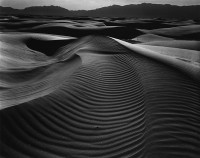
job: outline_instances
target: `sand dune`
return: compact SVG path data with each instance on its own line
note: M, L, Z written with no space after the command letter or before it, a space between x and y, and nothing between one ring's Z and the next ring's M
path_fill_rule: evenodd
M171 38L159 35L153 34L144 34L137 37L131 40L141 43L145 45L160 46L176 48L178 48L190 50L195 50L200 51L200 41L198 40L178 40L175 38Z
M178 48L190 50L195 50L200 51L200 41L190 40L167 40L167 41L163 39L163 41L153 41L144 43L142 43L146 45L161 46L167 47Z
M136 36L141 34L141 32L136 29L127 27L119 26L100 26L84 24L76 24L74 25L62 23L52 24L46 24L31 28L20 30L26 32L45 33L59 35L64 35L77 37L81 37L89 35L96 35L113 36L117 38L132 38Z
M195 39L200 40L200 25L196 24L193 25L179 26L169 28L165 28L149 30L143 30L145 29L141 30L141 29L139 30L145 33L147 33L159 35L173 38L182 39L193 39L193 40Z
M164 42L173 40L173 38L169 38L153 34L143 34L145 35L138 36L132 40L134 40L142 43L146 43L149 42L150 43L158 41L160 42L161 41L165 41L162 43L166 43Z
M172 39L167 39L154 35L146 35L142 37L130 34L131 40L133 35L142 42L150 42L150 44L146 43L132 44L115 37L124 37L116 33L124 27L97 26L93 27L83 26L78 33L86 31L83 35L89 36L78 38L74 35L78 29L76 27L59 31L56 26L61 26L60 22L57 24L53 24L37 26L36 31L18 32L1 32L0 38L0 157L25 158L31 157L38 158L79 158L98 157L109 158L113 157L148 158L164 157L169 158L198 158L200 154L199 148L200 144L200 128L199 124L200 118L200 80L199 50L195 44L190 42L186 45L176 40L174 44L170 43ZM92 28L95 32L101 29L107 32L101 36L96 36L91 32ZM151 40L158 42L153 46ZM99 25L99 23L94 20L94 25ZM76 30L73 34L68 30ZM40 27L45 29L37 31Z

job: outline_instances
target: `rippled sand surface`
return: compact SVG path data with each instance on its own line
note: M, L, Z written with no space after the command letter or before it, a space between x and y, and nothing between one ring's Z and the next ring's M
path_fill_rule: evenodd
M86 158L90 157L107 158L115 157L124 158L199 158L200 154L200 53L199 23L192 21L192 23L179 21L151 20L151 30L148 24L150 20L138 20L131 19L122 21L106 18L86 19L52 19L20 18L11 23L9 18L1 20L0 47L0 157L11 158ZM168 28L161 28L168 25Z

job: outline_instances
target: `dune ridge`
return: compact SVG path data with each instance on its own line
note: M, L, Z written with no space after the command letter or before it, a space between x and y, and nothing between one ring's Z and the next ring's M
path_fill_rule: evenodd
M8 157L15 154L19 157L27 157L31 155L34 157L116 157L145 157L152 158L158 155L164 155L170 157L198 157L199 151L195 148L199 143L199 127L195 122L189 120L198 120L200 117L197 111L199 111L199 83L191 78L186 76L180 71L164 64L158 62L137 52L136 48L131 51L117 41L106 37L91 37L93 36L78 40L78 48L74 46L73 52L79 57L79 65L70 75L66 68L73 67L78 63L71 65L68 57L66 61L58 62L46 66L53 74L45 76L40 76L45 70L37 74L36 81L32 81L34 88L27 89L23 86L19 85L22 90L18 88L17 95L10 92L10 88L16 90L13 86L3 90L5 100L1 101L1 109L8 105L17 104L12 108L8 108L0 111L2 129L3 129L1 145L4 149L2 154ZM55 80L60 86L51 90L47 90L48 94L41 95L37 90L45 92L44 87L53 87ZM30 97L24 101L25 95L30 90L34 94L34 98ZM17 101L10 96L18 96L23 98L23 100ZM63 56L65 46L61 52ZM188 149L181 152L185 147ZM99 48L106 50L102 52ZM40 88L40 83L44 85ZM74 63L73 58L70 62ZM56 66L55 71L52 67ZM62 73L66 71L66 75ZM59 74L59 78L55 77Z
M169 38L165 42L165 36L144 34L140 36L136 31L127 32L124 36L115 33L124 27L110 27L111 33L104 27L97 29L95 25L91 35L88 26L81 30L86 36L73 36L67 27L63 35L58 30L47 30L48 34L44 32L49 25L41 25L45 29L38 31L24 30L20 32L8 31L0 32L0 157L11 158L90 158L110 158L115 157L138 158L198 158L200 154L200 100L200 80L199 50L195 48L193 44L188 44L187 49L161 44L175 40L181 44L181 40L175 37ZM130 39L137 38L142 41L135 43L119 37L124 37L129 33ZM160 41L160 45L146 44L144 43L154 38L154 42ZM84 21L71 21L71 23L80 23L84 26ZM98 33L101 28L104 33L100 37ZM58 26L50 25L53 29ZM94 25L98 24L94 20Z

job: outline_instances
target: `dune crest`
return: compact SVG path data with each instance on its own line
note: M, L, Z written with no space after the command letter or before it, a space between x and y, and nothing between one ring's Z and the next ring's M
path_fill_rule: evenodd
M145 35L141 38L142 30L137 32L138 28L131 28L138 21L140 27L140 20L136 20L130 27L131 20L127 22L129 26L119 27L108 27L101 24L109 19L97 18L94 22L94 27L89 26L93 22L85 20L85 29L83 20L65 20L59 21L49 20L50 25L42 25L33 31L30 27L19 32L8 30L0 34L0 153L0 157L23 158L63 158L67 157L74 158L90 158L100 157L107 158L116 157L139 158L154 158L158 157L175 158L189 157L198 158L200 154L199 148L200 144L200 128L199 124L200 118L200 78L199 53L198 49L193 49L193 44L186 45L187 49L166 45L149 45L144 42L145 40L154 39L162 41L164 35ZM60 31L58 26L63 25L64 21L71 25L82 25L73 28L63 27ZM137 42L130 40L137 37L143 41ZM155 24L166 22L163 20L156 20ZM112 18L111 23L120 22ZM171 38L179 43L181 39ZM51 23L59 23L55 25Z

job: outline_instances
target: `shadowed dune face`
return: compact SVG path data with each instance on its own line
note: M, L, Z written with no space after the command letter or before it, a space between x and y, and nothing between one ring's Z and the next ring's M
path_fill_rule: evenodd
M198 158L200 154L199 148L200 144L200 65L199 42L195 36L193 40L180 40L181 35L169 38L165 36L167 31L159 31L159 36L155 30L148 30L151 34L142 33L145 25L140 26L148 20L121 19L89 18L84 19L64 19L60 20L48 19L42 21L47 24L37 25L40 20L36 20L37 26L16 29L4 28L0 34L0 157L23 158L33 157L37 158L57 158L70 157L79 158L98 157L109 158L113 157L148 158L164 157L169 158ZM165 23L178 26L170 28L172 32L184 24L188 30L185 34L191 36L195 31L189 31L190 22L194 25L195 21L179 22L166 20L158 21L154 20L160 30ZM108 27L106 22L122 24L124 27ZM30 20L22 18L22 23ZM153 24L153 19L149 20Z
M28 39L26 42L27 47L33 50L41 52L47 55L48 56L53 56L57 51L57 50L66 45L72 42L73 40L74 42L74 39L60 40L56 40L46 41L34 39Z

